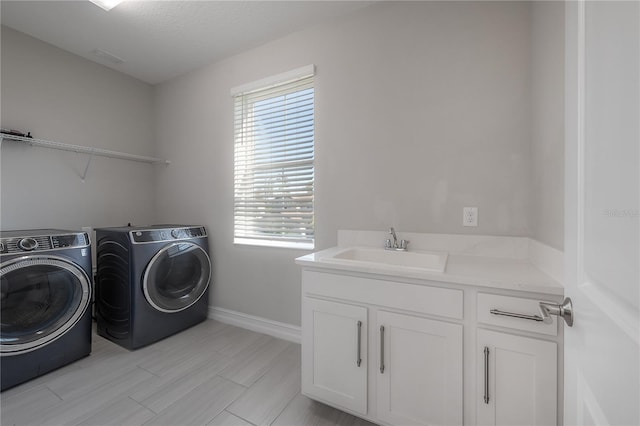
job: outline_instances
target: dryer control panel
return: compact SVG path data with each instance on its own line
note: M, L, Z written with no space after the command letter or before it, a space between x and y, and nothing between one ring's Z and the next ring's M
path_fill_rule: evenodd
M135 230L130 231L131 242L139 244L144 243L170 241L180 239L189 239L206 237L206 232L204 227L190 227L186 228L167 228L157 229Z

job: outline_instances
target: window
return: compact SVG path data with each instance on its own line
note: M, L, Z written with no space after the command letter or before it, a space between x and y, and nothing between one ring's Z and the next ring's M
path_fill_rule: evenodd
M268 79L246 85L232 90L234 101L234 243L269 246L310 249L314 248L314 212L313 208L314 178L314 107L313 66L308 66Z

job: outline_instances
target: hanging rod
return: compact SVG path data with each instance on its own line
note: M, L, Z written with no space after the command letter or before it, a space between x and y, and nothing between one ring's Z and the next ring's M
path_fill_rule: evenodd
M169 160L126 153L91 147L68 144L40 139L4 134L0 134L0 138L3 140L22 142L37 146L74 152L128 160L155 164L158 163L170 164Z

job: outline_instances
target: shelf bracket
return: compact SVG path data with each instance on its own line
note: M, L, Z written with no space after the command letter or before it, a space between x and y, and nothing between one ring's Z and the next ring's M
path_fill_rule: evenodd
M93 150L89 153L89 157L88 159L83 173L81 177L81 180L84 184L86 177L86 176L92 160L94 156L94 150Z

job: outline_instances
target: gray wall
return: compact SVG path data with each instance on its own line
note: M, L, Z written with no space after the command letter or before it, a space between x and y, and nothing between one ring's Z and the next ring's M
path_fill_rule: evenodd
M229 88L308 64L316 64L316 250L335 245L337 229L383 230L392 225L401 231L487 234L527 236L531 234L531 4L516 2L395 2L375 5L339 21L299 32L162 84L156 92L157 154L173 161L170 167L158 170L157 207L160 222L201 222L209 228L215 268L211 305L294 324L300 323L300 271L293 261L302 251L232 245L233 219L233 111ZM462 207L479 206L479 228L462 227Z
M561 250L564 245L564 69L564 2L543 2L532 3L532 148L531 162L532 166L531 219L532 236L541 242Z
M10 29L2 26L1 41L1 127L30 131L34 137L71 144L90 146L142 155L153 155L155 148L153 134L153 87ZM88 155L36 147L4 141L1 150L0 195L0 225L2 229L25 229L47 227L78 229L84 226L102 226L153 222L155 218L155 178L154 165L101 157L93 157L85 182L80 179L86 165Z
M375 5L343 19L302 31L172 80L155 88L9 29L2 28L1 126L29 130L37 137L171 159L169 167L98 157L93 158L85 183L80 180L88 156L4 142L1 150L0 223L2 229L97 226L157 222L202 223L209 228L214 265L214 279L211 305L299 325L300 271L292 260L306 251L233 246L233 184L232 101L229 88L311 63L316 64L316 251L336 244L337 229L383 230L392 225L401 231L532 236L549 245L562 249L563 158L562 127L563 9L554 3L490 2L397 2ZM479 228L461 226L462 206L480 207Z

